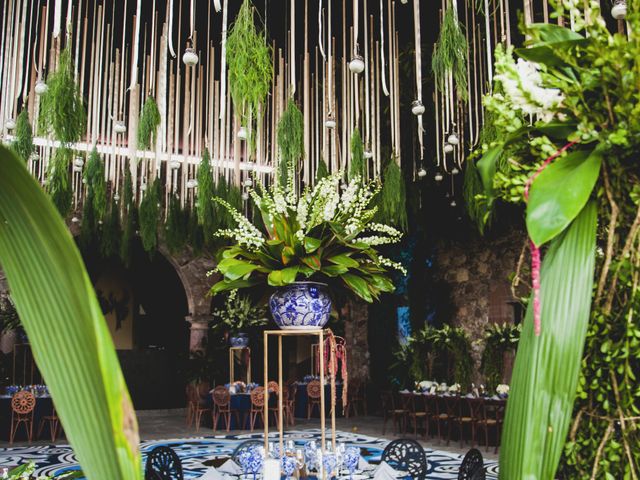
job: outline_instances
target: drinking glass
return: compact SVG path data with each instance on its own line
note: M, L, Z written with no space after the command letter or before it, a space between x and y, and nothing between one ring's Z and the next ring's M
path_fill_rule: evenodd
M349 473L349 478L352 479L354 473L358 466L360 457L360 452L359 448L355 447L350 447L345 450L344 456L344 465L347 469Z
M296 470L296 458L291 456L286 455L281 458L281 466L282 472L285 476L286 480L288 480L292 477Z

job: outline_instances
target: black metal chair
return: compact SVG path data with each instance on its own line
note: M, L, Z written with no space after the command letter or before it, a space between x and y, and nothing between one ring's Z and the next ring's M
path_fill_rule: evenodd
M248 440L239 444L236 448L232 454L232 459L236 464L240 465L240 460L239 462L240 457L243 452L251 449L257 447L264 446L264 442L259 440Z
M169 447L164 446L154 447L147 457L145 472L145 480L182 480L184 479L181 461L175 451Z
M423 448L417 441L410 439L399 439L391 442L387 445L383 452L381 460L387 463L391 467L396 470L408 473L413 480L425 480L428 467L426 454Z
M473 448L468 451L463 460L458 475L458 480L485 480L486 476L482 454L478 449Z

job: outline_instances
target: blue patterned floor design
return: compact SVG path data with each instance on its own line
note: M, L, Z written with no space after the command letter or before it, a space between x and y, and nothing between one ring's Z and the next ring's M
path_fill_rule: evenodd
M166 445L174 449L181 458L186 479L198 479L207 469L203 462L217 457L230 455L238 444L249 439L262 439L262 433L219 436L208 436L180 439L145 441L140 443L143 456L157 446ZM45 446L0 448L0 467L11 467L33 460L37 466L36 473L40 475L60 475L66 471L78 469L77 459L69 445L51 445ZM451 453L426 448L429 470L426 478L432 480L456 479L462 456ZM376 438L355 433L337 432L338 441L361 448L363 456L371 463L378 463L388 440ZM287 439L294 440L297 444L302 445L311 439L320 439L320 429L309 429L302 431L290 431L285 434ZM497 462L485 461L488 480L497 480Z

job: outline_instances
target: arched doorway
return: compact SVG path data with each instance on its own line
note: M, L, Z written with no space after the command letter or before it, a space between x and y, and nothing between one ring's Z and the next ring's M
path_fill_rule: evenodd
M133 241L130 265L126 268L118 258L104 258L92 248L82 250L84 259L114 341L125 378L136 410L176 408L184 406L184 366L189 353L189 324L185 319L189 312L185 289L174 267L159 251L150 256L143 250L140 240Z

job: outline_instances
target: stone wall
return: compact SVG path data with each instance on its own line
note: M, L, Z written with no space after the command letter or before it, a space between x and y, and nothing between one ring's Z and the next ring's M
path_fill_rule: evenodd
M450 300L452 304L452 324L464 328L472 340L473 350L472 354L478 371L484 345L477 341L484 337L484 328L490 323L502 323L514 321L514 308L511 303L514 299L511 293L511 277L514 272L526 238L520 233L513 234L490 240L482 238L463 242L440 242L437 247L435 256L437 281L444 282L450 290ZM480 380L479 375L475 378L476 382Z

